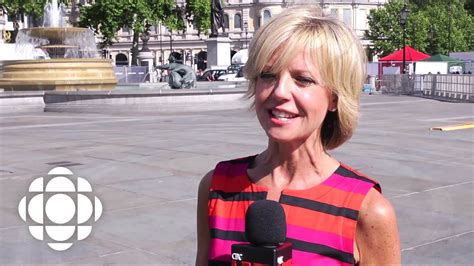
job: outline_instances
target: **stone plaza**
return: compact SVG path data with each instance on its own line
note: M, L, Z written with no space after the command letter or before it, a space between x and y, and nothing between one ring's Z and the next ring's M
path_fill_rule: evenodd
M0 264L116 264L193 265L196 248L196 204L197 188L201 177L219 161L258 153L266 147L266 137L247 102L243 101L234 108L199 111L177 108L161 112L81 113L21 110L0 114ZM474 105L467 103L451 103L407 96L363 95L361 103L362 115L358 129L350 141L331 153L339 160L378 180L384 192L396 209L401 240L403 265L471 265L474 260L474 129L447 131L430 131L432 127L474 122ZM43 242L33 239L18 213L18 204L27 191L32 180L45 175L55 166L63 166L91 182L94 193L101 199L103 206L102 216L94 225L90 236L62 252L52 250Z

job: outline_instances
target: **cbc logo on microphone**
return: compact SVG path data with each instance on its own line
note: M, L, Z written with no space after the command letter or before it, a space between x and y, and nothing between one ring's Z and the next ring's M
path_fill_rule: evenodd
M37 178L31 182L27 195L22 198L19 204L18 209L20 217L28 224L29 231L34 238L41 241L46 241L49 247L58 251L64 251L71 247L75 241L82 240L88 237L92 230L92 224L99 219L102 213L102 202L92 192L92 188L89 182L83 178L79 177L74 177L73 173L67 168L63 167L56 167L50 171L45 178L41 177Z

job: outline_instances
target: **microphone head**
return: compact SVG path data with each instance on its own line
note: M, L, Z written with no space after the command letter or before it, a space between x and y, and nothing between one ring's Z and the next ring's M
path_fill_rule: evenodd
M277 246L281 243L285 242L286 238L286 220L284 211L281 205L277 202L269 200L259 200L251 204L247 210L245 218L245 234L248 241L257 246Z

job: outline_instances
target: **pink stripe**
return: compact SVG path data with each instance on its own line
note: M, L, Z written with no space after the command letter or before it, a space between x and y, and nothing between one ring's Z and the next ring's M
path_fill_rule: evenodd
M374 186L372 183L367 182L353 178L350 178L342 176L337 174L333 174L330 178L326 179L324 183L322 184L327 185L345 191L358 193L364 195Z
M320 265L331 266L342 265L347 266L352 264L350 264L344 263L332 258L323 256L318 254L301 251L297 250L293 250L292 252L293 258L293 265Z
M209 249L209 259L224 261L230 261L231 259L230 255L231 253L231 246L234 244L242 244L243 242L234 241L230 240L212 239L211 238Z
M209 228L213 228L222 230L231 231L237 231L244 232L245 230L245 219L227 218L219 217L215 216L211 216L210 218L209 216Z
M354 246L353 240L345 238L341 236L334 234L326 232L318 231L297 226L291 225L287 225L287 237L296 239L312 243L316 243L324 245L349 253L353 253L353 244Z

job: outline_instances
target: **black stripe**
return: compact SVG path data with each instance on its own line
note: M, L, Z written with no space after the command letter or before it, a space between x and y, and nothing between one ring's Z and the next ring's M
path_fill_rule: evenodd
M244 232L234 231L228 231L217 229L210 229L210 234L211 238L215 238L223 240L230 240L242 242L247 242L247 240Z
M350 170L346 168L341 165L340 168L339 166L335 172L335 173L345 177L358 179L359 180L370 183L375 184L373 185L378 184L372 180L365 177L361 176Z
M345 263L354 264L355 262L353 254L338 250L328 246L320 244L312 243L294 239L287 238L287 241L293 243L293 249L306 252L318 254L338 260Z
M266 199L267 195L267 192L226 192L218 190L214 190L216 191L210 191L209 194L209 199L220 199L226 201L253 201L262 200Z
M329 204L292 196L285 195L281 194L279 203L303 208L316 211L325 213L337 216L340 216L354 220L357 220L358 211L349 208L339 207Z
M208 265L211 266L232 266L231 261L226 261L212 260L208 260ZM230 259L230 254L228 256Z

